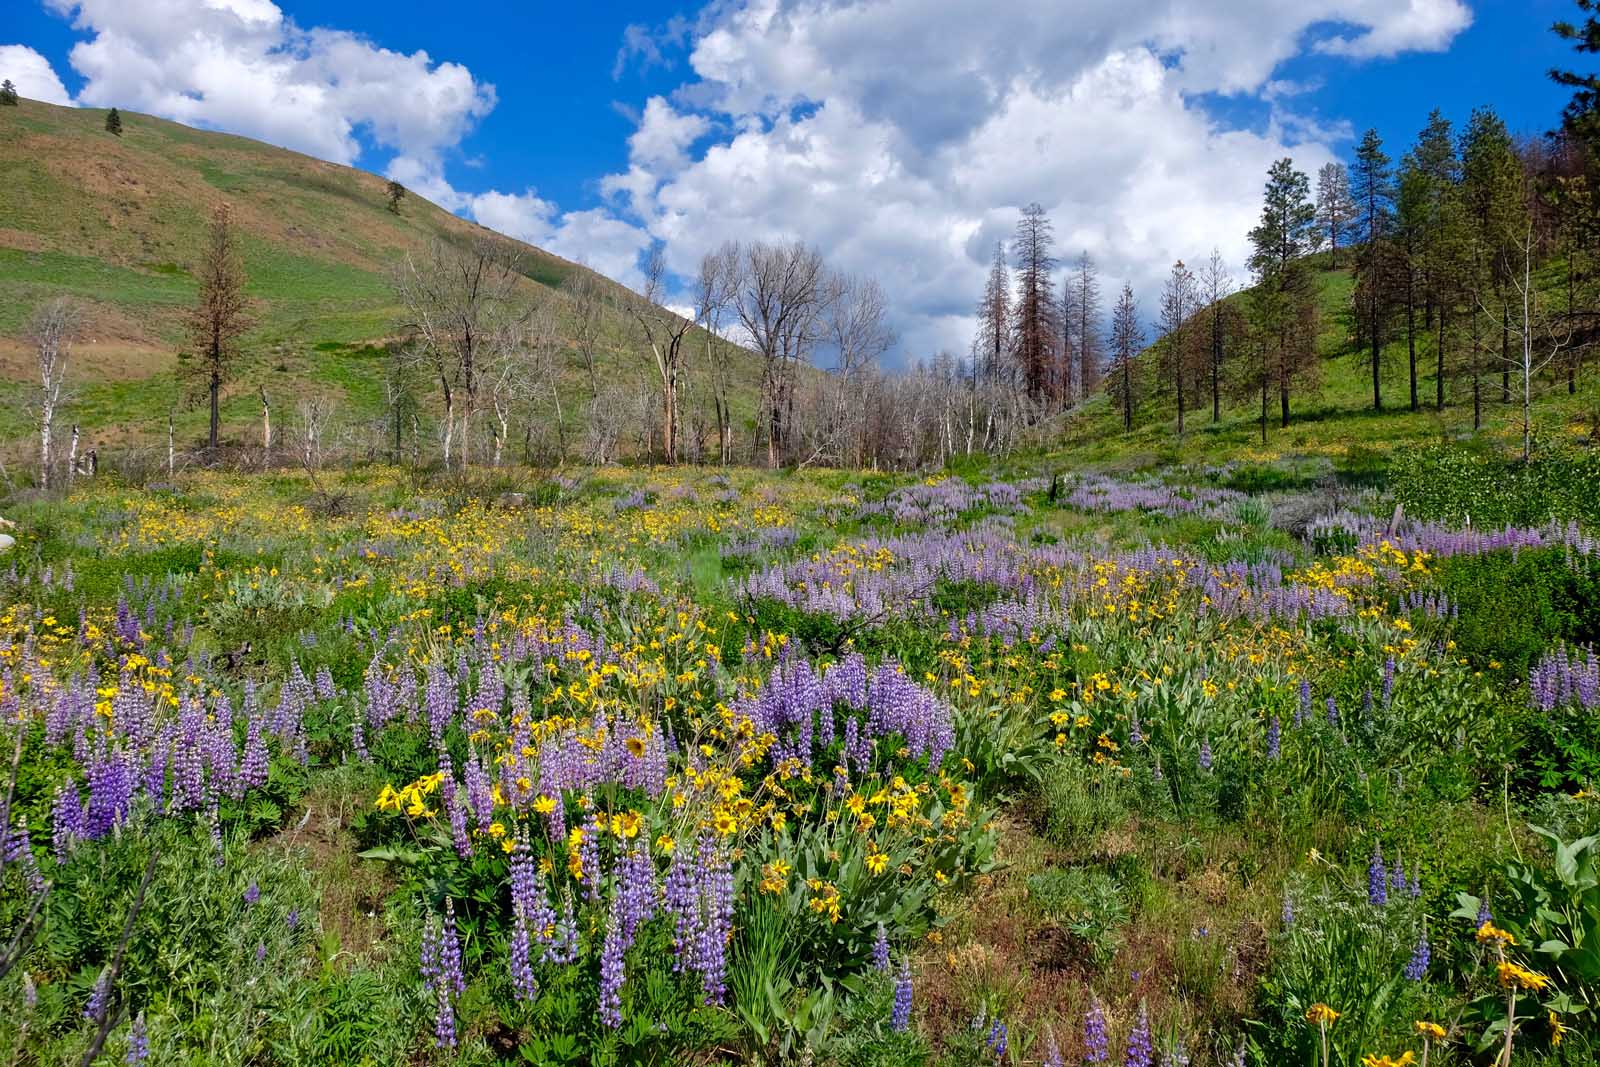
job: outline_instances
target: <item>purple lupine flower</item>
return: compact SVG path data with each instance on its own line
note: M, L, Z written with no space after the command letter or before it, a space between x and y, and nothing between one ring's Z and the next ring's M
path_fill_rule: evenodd
M895 982L893 1006L891 1016L891 1029L896 1032L904 1032L909 1029L912 1005L913 989L912 978L908 962L903 960Z
M267 949L264 942L258 942L255 952L255 958L257 963L263 962L267 955Z
M441 982L453 997L464 993L465 985L460 944L456 927L453 898L447 897L445 914L441 926L438 941L438 956Z
M1008 1031L1004 1022L997 1017L993 1023L986 1041L986 1045L993 1054L997 1061L1004 1057L1008 1044Z
M1431 949L1425 929L1420 932L1412 954L1403 972L1406 979L1413 982L1421 981L1425 977L1431 958Z
M1369 903L1375 906L1387 905L1388 900L1388 892L1387 873L1380 845L1375 843L1372 857L1369 863Z
M318 700L327 701L333 699L336 694L335 684L328 666L324 665L317 670L314 683L314 690Z
M99 1021L107 1007L110 993L110 975L109 970L103 969L99 975L84 1008L83 1017L88 1020Z
M1339 721L1339 714L1336 702L1334 697L1330 695L1326 700L1326 706L1327 720L1330 726L1338 727Z
M1296 727L1303 726L1309 717L1312 696L1309 681L1303 677L1299 686L1299 702L1294 721Z
M885 927L881 921L877 925L872 951L872 964L877 971L887 973L890 968L889 946Z
M144 1013L140 1011L131 1024L125 1062L132 1067L136 1067L147 1059L149 1054L149 1045Z
M1046 1041L1042 1062L1042 1067L1066 1067L1058 1045L1052 1035Z
M1135 713L1130 720L1130 729L1129 740L1131 745L1137 747L1143 743L1143 738L1137 716Z
M252 881L243 894L243 898L246 904L254 906L258 901L260 896L260 891L256 882Z
M1147 1004L1142 1000L1135 1025L1128 1035L1123 1067L1152 1067L1153 1059L1153 1050Z
M1489 904L1487 894L1481 900L1480 905L1475 922L1475 928L1481 928L1484 924L1492 921L1492 915Z
M514 908L514 918L509 950L509 967L514 996L520 1002L530 1001L536 996L538 988L530 960L530 942L526 910L519 905Z
M85 814L75 782L68 780L57 787L52 816L52 849L58 864L64 864L73 842L85 836Z
M1281 726L1277 716L1273 716L1269 723L1267 734L1267 755L1269 760L1277 760L1281 753Z
M622 926L620 899L613 897L606 928L600 963L599 1012L602 1022L614 1029L621 1025L621 991L625 978L625 952L627 947Z
M1213 762L1213 754L1208 738L1203 740L1200 750L1198 762L1201 770L1209 772L1212 768Z
M1386 659L1384 668L1382 684L1382 703L1385 708L1389 708L1392 702L1396 671L1396 661L1392 655Z
M297 908L291 908L287 913L285 918L286 926L292 932L297 929L299 922L299 913Z
M1098 997L1094 997L1085 1015L1083 1029L1085 1053L1084 1063L1106 1063L1109 1058L1109 1040L1107 1022L1102 1004Z
M453 1004L446 988L442 984L437 987L437 1001L435 1025L435 1043L437 1048L454 1048L457 1043L456 1023Z
M1294 924L1295 920L1295 914L1293 900L1289 894L1285 893L1282 904L1282 924L1285 929L1291 928Z
M1178 1039L1172 1048L1162 1055L1162 1067L1189 1067L1190 1057L1183 1039Z

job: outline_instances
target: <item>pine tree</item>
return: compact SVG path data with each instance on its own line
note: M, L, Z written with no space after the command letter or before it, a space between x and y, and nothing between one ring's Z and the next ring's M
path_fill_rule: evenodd
M386 195L388 209L392 214L400 215L399 205L408 190L399 182L391 179L387 182Z
M1360 331L1369 345L1374 410L1382 411L1381 354L1386 335L1386 320L1392 305L1390 250L1385 243L1392 226L1393 181L1389 158L1375 129L1369 129L1358 146L1351 176L1352 191L1359 211L1358 224L1363 246L1357 261L1358 288L1357 297Z
M186 318L187 345L181 356L181 365L197 388L205 393L209 402L208 447L214 451L219 444L220 392L238 352L238 340L250 326L249 300L244 291L246 278L228 205L224 202L215 209L196 275L200 284L196 304Z
M1113 311L1111 327L1111 361L1105 387L1122 414L1124 430L1131 429L1136 402L1134 364L1143 343L1143 335L1132 288L1125 282Z
M1600 145L1600 74L1553 68L1548 73L1550 78L1558 84L1573 89L1574 93L1563 113L1564 123L1580 138L1590 145ZM1581 55L1592 56L1600 53L1600 0L1574 0L1584 17L1581 24L1562 20L1553 24L1552 31L1560 38L1572 44L1573 49Z
M1309 180L1304 172L1295 169L1292 159L1282 158L1271 166L1265 189L1261 220L1249 235L1252 245L1251 267L1258 277L1259 300L1253 301L1257 331L1264 335L1263 362L1270 365L1278 387L1282 427L1288 427L1291 386L1296 380L1311 378L1317 370L1315 342L1315 290L1301 259L1310 248L1316 218L1309 196Z
M1498 318L1500 331L1500 358L1503 363L1502 402L1510 403L1510 310L1506 295L1516 239L1526 218L1522 169L1504 122L1490 109L1478 108L1472 114L1461 145L1463 188L1470 228L1473 346L1471 355L1475 430L1482 425L1482 375L1485 364L1481 328L1484 317Z
M1174 265L1163 290L1159 323L1162 347L1161 352L1165 377L1174 385L1176 400L1177 432L1181 437L1185 428L1185 395L1189 386L1190 370L1190 353L1186 328L1198 301L1194 275L1180 259Z
M1013 312L1014 347L1028 393L1034 399L1042 401L1051 399L1058 341L1058 314L1051 275L1056 265L1052 252L1053 228L1042 206L1032 202L1022 211L1013 240L1013 253L1017 274L1017 297Z
M1008 342L1011 323L1010 286L1004 243L997 241L983 296L977 308L979 330L974 342L974 367L984 380L991 383L999 381L1009 370Z
M1317 210L1318 222L1330 248L1330 269L1338 269L1338 253L1341 241L1347 238L1356 217L1357 209L1351 194L1349 172L1343 164L1331 161L1319 170L1317 188Z
M1233 289L1233 281L1221 257L1220 249L1214 248L1208 261L1202 268L1199 278L1200 297L1206 304L1204 327L1212 392L1213 423L1220 421L1220 398L1226 350L1229 338L1237 334L1238 312L1225 301Z
M1395 233L1396 265L1402 272L1409 382L1409 408L1413 413L1419 410L1416 307L1417 281L1428 235L1431 200L1428 176L1418 167L1414 154L1408 154L1402 162L1397 185Z
M105 127L106 131L120 137L122 133L122 122L118 110L114 107L108 111L105 121Z
M15 86L8 78L0 82L0 106L19 106L19 96Z
M1075 400L1085 399L1099 388L1104 359L1104 352L1100 321L1101 308L1098 272L1089 254L1085 249L1078 258L1064 294L1064 304L1069 344L1077 363Z

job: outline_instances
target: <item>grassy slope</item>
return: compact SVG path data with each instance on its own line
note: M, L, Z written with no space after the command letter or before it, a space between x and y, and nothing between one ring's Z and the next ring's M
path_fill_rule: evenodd
M1470 379L1447 380L1445 412L1434 411L1436 340L1419 327L1418 348L1420 412L1410 413L1406 344L1403 332L1383 350L1383 413L1373 412L1369 356L1353 345L1349 306L1354 283L1348 270L1329 271L1323 256L1315 268L1322 310L1320 384L1291 394L1291 427L1279 429L1277 392L1271 395L1267 444L1261 444L1258 399L1223 397L1222 420L1212 423L1210 393L1190 401L1201 409L1188 413L1185 437L1176 436L1175 407L1169 390L1155 395L1153 352L1142 357L1145 384L1132 431L1123 432L1119 412L1105 395L1096 396L1066 420L1058 455L1070 465L1111 469L1137 469L1178 464L1214 464L1233 460L1268 461L1327 458L1341 464L1362 448L1387 453L1441 439L1473 436ZM1535 419L1537 438L1545 442L1600 433L1600 371L1586 365L1575 396L1568 396L1564 379L1558 383L1548 375L1536 386ZM1480 437L1520 449L1520 392L1509 405L1500 402L1498 367L1484 378L1484 422ZM1561 283L1557 271L1542 279L1547 292Z
M216 202L228 200L243 231L244 258L258 322L247 340L248 353L224 404L227 430L237 437L253 433L257 385L282 398L315 390L341 398L341 408L354 418L376 415L381 407L382 351L369 345L391 333L399 314L384 273L404 251L436 235L466 235L479 228L411 194L397 215L386 210L384 178L238 137L203 131L126 111L122 138L104 132L104 111L57 107L24 99L20 107L0 110L0 292L0 381L20 379L31 369L19 336L31 308L47 297L69 293L90 308L88 339L75 353L77 402L71 416L101 439L164 435L166 415L177 395L172 375L183 310L195 291L189 268L197 258L207 219ZM649 369L627 321L612 317L604 381L641 380ZM523 245L529 292L550 291L581 266ZM586 400L586 381L573 354L563 376L562 392L569 409ZM735 412L753 410L757 370L752 362L740 376ZM18 411L0 412L0 434L14 438L22 429ZM180 411L180 429L197 434L204 413Z

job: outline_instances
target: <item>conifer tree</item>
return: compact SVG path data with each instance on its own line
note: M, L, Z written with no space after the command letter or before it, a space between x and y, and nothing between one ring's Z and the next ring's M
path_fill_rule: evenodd
M1100 322L1101 307L1098 273L1092 258L1086 250L1079 255L1065 291L1063 301L1069 346L1076 361L1076 389L1073 400L1085 399L1099 388L1104 359Z
M0 106L18 106L19 96L15 86L10 79L0 80Z
M1292 159L1282 158L1271 166L1265 188L1261 220L1249 235L1253 246L1251 266L1258 278L1259 299L1252 303L1256 329L1263 339L1262 357L1278 387L1281 426L1288 427L1291 387L1296 380L1310 379L1316 372L1315 292L1302 258L1310 248L1316 213L1309 197L1309 180L1304 172L1295 169Z
M393 214L400 214L399 206L407 191L405 187L400 182L390 179L386 187L386 197L388 209Z
M220 393L237 355L240 338L250 326L249 300L244 291L246 279L228 204L222 203L215 208L196 274L199 284L196 304L187 315L187 344L181 355L181 366L198 390L203 390L209 402L208 448L214 451L219 443Z
M1174 265L1163 289L1159 324L1162 345L1161 354L1165 375L1175 388L1177 431L1181 437L1185 428L1185 394L1189 384L1190 372L1189 348L1186 327L1198 301L1194 274L1180 259Z
M1486 349L1481 328L1484 318L1497 319L1500 332L1500 359L1503 363L1502 402L1510 403L1510 308L1506 297L1516 241L1526 217L1522 170L1505 123L1491 109L1479 108L1472 113L1461 147L1464 197L1470 226L1472 322L1473 343L1471 358L1474 407L1474 430L1482 427L1482 380Z
M1592 146L1600 146L1600 74L1557 68L1553 68L1547 73L1558 84L1573 89L1573 95L1563 113L1563 121L1579 138ZM1552 31L1560 38L1572 44L1574 51L1585 56L1600 54L1600 7L1600 0L1574 0L1584 17L1580 23L1561 20L1553 24Z
M1052 251L1054 230L1043 206L1032 202L1022 211L1013 240L1013 253L1017 274L1017 297L1013 312L1014 347L1029 396L1041 401L1052 399L1053 380L1060 332L1057 328L1058 314L1051 275L1056 264Z
M1318 171L1317 198L1318 223L1330 249L1329 269L1338 269L1338 254L1341 244L1347 237L1354 223L1358 211L1351 195L1349 172L1343 163L1329 162Z
M1132 428L1136 401L1134 363L1143 344L1143 334L1131 285L1125 283L1113 311L1111 326L1111 360L1106 381L1106 389L1121 412L1125 431Z
M105 127L106 131L120 137L122 133L122 122L118 110L114 107L108 111L105 121Z
M1374 410L1382 411L1381 358L1387 315L1392 304L1390 251L1385 243L1391 229L1393 189L1389 157L1384 153L1381 140L1375 129L1369 129L1358 146L1351 174L1351 184L1359 215L1358 224L1363 245L1357 260L1358 287L1357 300L1361 333L1369 344Z
M1004 244L997 241L983 296L977 308L979 330L974 342L974 361L976 370L985 381L992 383L999 381L1007 372L1009 335L1011 323L1011 289Z

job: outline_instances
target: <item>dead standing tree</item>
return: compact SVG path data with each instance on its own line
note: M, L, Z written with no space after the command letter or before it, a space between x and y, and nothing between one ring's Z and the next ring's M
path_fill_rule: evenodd
M712 395L717 427L719 462L725 466L732 460L732 422L730 402L732 346L721 336L723 320L734 298L738 285L740 254L737 244L729 242L702 258L697 280L696 313L698 323L705 332L707 370L711 374Z
M460 428L459 465L464 468L471 460L471 424L479 405L482 371L514 343L526 310L515 298L519 264L511 245L482 235L463 246L438 237L422 251L407 254L391 280L407 315L403 327L416 338L415 353L439 383L446 416L442 432L443 459L447 468L451 460L458 419Z
M646 344L651 353L660 383L662 406L662 458L670 466L677 461L679 441L679 390L684 368L684 338L693 325L691 321L665 307L666 266L660 247L656 246L650 251L645 270L645 284L641 301L633 301L630 311L642 330Z
M199 289L195 306L187 315L187 345L180 355L180 369L185 370L197 390L203 389L209 402L208 450L214 453L219 445L220 393L239 350L239 341L252 324L249 314L250 300L245 294L246 279L228 204L222 203L215 208L198 269Z
M758 241L748 246L740 257L738 281L734 291L734 306L744 332L762 360L761 400L767 437L768 466L775 467L788 458L787 430L793 410L794 385L799 363L809 356L816 339L820 314L824 311L826 271L820 253L800 241L779 245Z
M38 380L32 404L37 417L40 445L40 488L50 489L53 460L52 449L55 420L66 399L65 386L71 347L79 334L81 317L75 305L64 298L56 298L39 307L32 315L27 326L27 336L35 351Z

